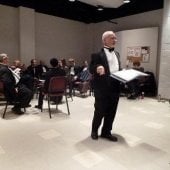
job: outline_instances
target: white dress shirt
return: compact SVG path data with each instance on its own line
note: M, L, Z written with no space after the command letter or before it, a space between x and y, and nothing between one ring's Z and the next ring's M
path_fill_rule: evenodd
M112 74L118 71L119 71L119 64L118 59L114 51L110 52L109 49L105 48L104 49L107 59L109 65L110 73Z

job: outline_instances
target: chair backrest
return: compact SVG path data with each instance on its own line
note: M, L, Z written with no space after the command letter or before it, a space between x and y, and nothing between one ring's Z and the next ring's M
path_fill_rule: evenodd
M0 80L0 99L1 101L5 101L6 99L4 92L4 84L2 80Z
M2 80L0 80L0 94L1 96L4 92L4 84Z
M48 93L52 94L61 92L65 92L66 91L67 81L66 77L64 76L54 76L56 77L51 77L50 80L48 89Z

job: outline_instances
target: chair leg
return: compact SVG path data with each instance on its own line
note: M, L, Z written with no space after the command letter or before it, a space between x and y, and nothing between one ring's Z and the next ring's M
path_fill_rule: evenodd
M73 99L72 94L70 97L73 102Z
M55 98L56 110L58 110L58 98L57 97Z
M4 112L2 118L5 118L6 111L8 106L8 101L5 106Z
M67 106L68 115L70 115L70 112L68 104L67 95L65 93L65 97Z
M50 102L50 96L48 96L48 107L50 119L51 119L51 115Z

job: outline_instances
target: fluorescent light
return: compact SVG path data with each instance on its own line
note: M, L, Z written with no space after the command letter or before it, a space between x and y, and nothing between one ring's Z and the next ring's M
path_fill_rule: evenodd
M75 2L75 0L68 0L71 2Z
M129 1L131 0L125 0L122 2L127 3L131 2Z

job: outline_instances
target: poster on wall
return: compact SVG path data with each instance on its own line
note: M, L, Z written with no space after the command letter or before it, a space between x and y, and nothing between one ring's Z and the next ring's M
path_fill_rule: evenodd
M136 46L132 47L127 47L127 60L128 62L132 62L132 63L137 61L139 62L148 63L150 59L150 47L148 46Z

